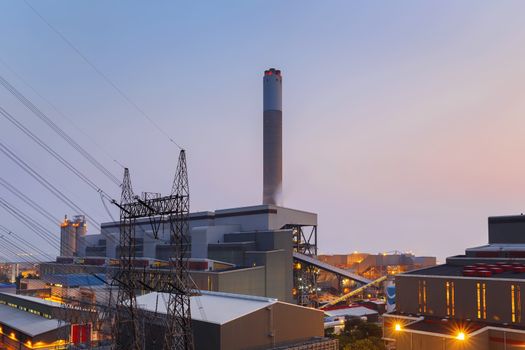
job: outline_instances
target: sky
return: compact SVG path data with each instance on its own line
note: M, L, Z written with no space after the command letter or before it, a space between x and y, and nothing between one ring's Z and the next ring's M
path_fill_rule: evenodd
M284 206L318 213L320 253L412 251L417 255L437 256L441 260L487 242L487 217L525 212L525 166L520 155L525 152L525 33L523 1L221 1L180 1L26 0L171 137L187 150L192 212L261 204L262 196L262 71L272 66L283 71ZM130 168L135 192L170 192L179 150L126 101L22 1L0 0L1 74L120 179L123 171L114 159ZM99 222L111 221L97 193L85 185L2 117L0 121L0 140ZM0 87L0 105L116 199L120 189L101 174L4 89ZM59 218L76 214L0 153L1 176ZM0 207L0 223L50 252L54 249ZM0 196L59 236L59 229L0 186ZM89 226L89 233L97 233L97 227Z

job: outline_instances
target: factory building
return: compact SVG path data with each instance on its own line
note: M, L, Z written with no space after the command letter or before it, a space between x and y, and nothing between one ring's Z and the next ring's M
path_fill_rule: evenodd
M416 256L412 253L400 252L394 252L373 254L358 252L347 254L325 255L319 255L317 258L321 261L328 263L334 266L350 270L355 273L368 279L373 280L385 275L394 275L413 270L436 265L436 257Z
M283 207L283 182L282 145L283 114L282 107L282 72L273 68L265 71L263 78L263 192L262 205L191 213L188 218L187 245L183 250L187 255L191 276L201 290L236 293L274 298L282 301L314 306L319 304L317 279L320 269L336 275L356 287L369 283L369 280L317 260L317 213ZM82 244L77 243L73 249L66 248L74 246L73 235L62 234L63 254L57 261L41 264L40 275L75 273L105 273L116 269L114 260L119 258L121 248L119 244L120 222L102 223L100 234L82 236ZM135 220L134 237L137 268L146 269L146 278L154 279L155 274L169 273L169 269L163 266L172 257L175 248L171 239L169 225L152 226L149 218ZM97 260L108 259L100 263L89 263Z
M69 220L66 215L60 226L60 256L76 256L84 254L85 248L85 239L87 232L87 223L84 215L76 215L73 220Z
M396 275L396 311L384 315L385 338L399 350L420 349L430 350L453 349L475 350L518 349L525 347L525 320L522 315L524 307L522 293L525 287L525 215L514 216L492 217L488 219L489 243L483 246L467 249L464 255L449 257L445 264Z
M69 323L61 322L57 315L59 314L60 304L36 298L20 296L14 294L4 293L0 293L0 344L3 344L8 349L13 349L28 350L37 348L42 350L61 349L65 348L69 335L71 329Z
M195 345L196 350L274 349L321 350L338 350L338 340L324 338L323 312L321 311L278 301L277 299L215 292L203 292L199 295L193 295L190 299L190 306ZM78 308L66 310L61 303L30 296L6 293L0 293L0 342L12 349L64 349L71 345L76 345L80 348L103 346L107 343L98 332L97 317L90 317ZM146 338L145 349L153 350L162 348L167 296L160 293L148 293L137 298L138 304L147 315L145 324ZM63 321L72 317L71 313L77 313L73 324ZM59 278L60 281L71 282L80 277Z
M189 217L189 230L191 245L188 250L190 254L190 268L192 276L199 288L206 290L271 297L288 302L293 302L293 254L294 248L293 229L287 227L298 225L317 227L317 214L271 205L260 205L249 207L193 213ZM73 264L74 259L60 258L55 262L44 263L40 265L40 275L71 273L105 273L104 266L110 266L110 259L118 259L119 222L102 223L102 234L85 236L86 247L83 255ZM149 266L156 262L167 261L174 247L170 243L169 230L160 229L155 239L149 220L138 220L135 231L137 238L136 256ZM77 265L76 270L72 265Z
M280 348L286 349L337 350L338 346L337 340L324 338L323 312L318 310L281 302L276 299L233 294L210 292L204 292L199 296L191 296L190 305L195 346L196 350L276 349ZM137 298L137 303L151 314L147 319L153 320L148 326L146 333L152 336L146 336L147 342L146 349L157 349L162 348L163 336L163 316L166 311L166 304L167 296L157 293L150 293ZM160 315L159 322L155 322L155 315Z
M226 293L204 292L190 297L190 306L193 332L196 350L278 349L338 350L338 341L324 338L324 316L322 311L282 302L276 299ZM83 349L91 346L102 346L107 343L98 332L97 317L91 317L81 310L66 310L60 302L18 294L0 293L0 343L11 349L61 349L71 345L76 345ZM167 296L160 293L150 293L137 297L137 303L147 315L145 324L146 340L145 349L161 349L163 344ZM74 284L92 283L87 277L65 277L56 278L55 282ZM67 323L66 319L71 320L72 313L76 313L73 324Z

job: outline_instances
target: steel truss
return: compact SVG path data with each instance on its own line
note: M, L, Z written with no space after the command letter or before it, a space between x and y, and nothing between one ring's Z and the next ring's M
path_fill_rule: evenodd
M310 306L317 306L317 278L319 271L316 267L305 264L294 259L294 270L293 268L294 285L293 294L299 305ZM317 254L317 225L312 225L289 224L282 227L285 229L292 229L293 249L294 251L314 258Z
M144 325L147 313L138 307L136 299L137 293L141 290L168 293L167 312L165 323L164 349L175 350L193 350L193 338L191 328L190 299L191 292L187 267L187 257L186 250L189 244L188 236L189 190L185 151L181 150L179 156L177 170L170 195L163 197L157 193L144 192L141 197L134 195L131 184L129 169L125 169L120 203L113 202L120 208L120 228L119 269L113 279L118 288L113 326L113 337L116 349L143 350L145 345L145 334ZM170 274L165 274L162 281L153 285L146 284L135 271L136 250L137 242L135 231L136 220L142 218L148 218L156 239L161 225L168 225L170 232L170 243L173 248L173 254L170 262Z

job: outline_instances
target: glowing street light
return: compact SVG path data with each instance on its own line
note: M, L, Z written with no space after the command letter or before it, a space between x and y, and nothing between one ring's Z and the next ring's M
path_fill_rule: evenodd
M465 340L466 336L465 338L465 333L460 331L457 335L456 338L456 339L461 341Z
M400 323L396 323L394 327L395 331L401 331L402 329L401 325Z

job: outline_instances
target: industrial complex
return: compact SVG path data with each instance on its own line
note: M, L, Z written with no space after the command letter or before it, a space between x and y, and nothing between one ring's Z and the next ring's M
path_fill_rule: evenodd
M181 150L173 187L169 195L147 192L137 195L133 192L129 169L125 168L120 201L110 200L120 211L120 219L100 224L100 233L88 234L86 215L77 215L70 219L66 216L60 224L59 256L38 263L33 275L20 276L12 271L11 285L0 288L0 341L10 349L108 349L289 349L334 350L339 348L338 339L325 336L325 332L339 334L349 319L379 324L385 312L393 312L385 318L412 320L403 303L396 311L394 276L401 274L400 283L404 285L406 276L419 276L406 271L434 266L437 260L431 257L417 257L411 253L402 253L318 255L318 218L316 213L285 207L283 203L282 124L282 72L273 68L265 71L263 78L263 179L262 204L203 212L190 212L185 150Z
M264 71L263 82L264 99L263 122L263 204L246 207L190 213L185 160L185 152L181 151L172 194L167 196L146 192L137 197L132 190L129 171L125 170L121 202L112 200L121 212L119 221L103 223L99 234L87 234L87 220L83 214L70 219L66 216L60 226L60 255L53 261L43 261L38 264L38 277L21 278L17 283L16 293L0 293L0 330L5 344L22 349L56 349L74 346L95 348L115 345L119 348L148 349L338 349L337 340L324 337L326 311L317 309L323 301L319 296L323 289L316 283L321 272L349 281L357 288L370 285L373 281L352 272L317 259L317 214L282 206L282 74L274 68ZM20 325L31 319L34 326L24 327Z

